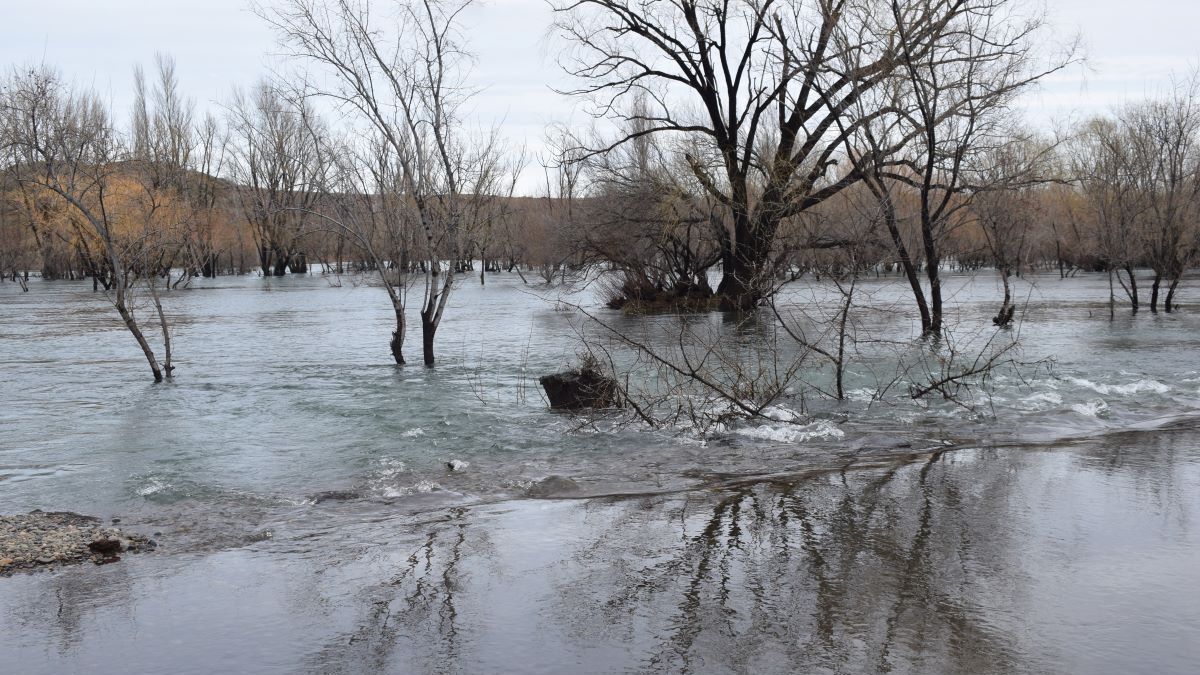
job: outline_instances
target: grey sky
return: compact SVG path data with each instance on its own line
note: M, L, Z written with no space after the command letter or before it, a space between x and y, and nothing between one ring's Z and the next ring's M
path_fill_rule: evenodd
M271 32L246 9L248 0L0 0L0 64L8 66L42 60L59 67L69 78L107 93L119 114L126 112L130 98L133 63L150 67L156 50L175 56L182 86L202 108L227 99L232 86L250 84L268 69L275 46ZM1050 119L1086 115L1163 88L1172 72L1183 74L1200 56L1193 35L1200 23L1200 3L1182 0L1050 0L1049 7L1055 35L1065 41L1078 31L1084 37L1089 64L1057 75L1026 101L1031 119L1042 124ZM506 137L539 150L545 125L570 120L572 105L552 92L549 85L565 83L555 63L555 47L545 39L551 16L544 0L485 0L469 13L467 30L477 59L472 79L484 89L474 104L479 125L502 121Z

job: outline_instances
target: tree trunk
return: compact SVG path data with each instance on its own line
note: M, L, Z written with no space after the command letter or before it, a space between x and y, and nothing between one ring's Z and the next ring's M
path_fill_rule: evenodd
M406 362L403 355L403 346L405 337L406 325L403 308L395 307L396 321L396 329L393 333L392 339L390 345L393 356L398 365L404 365Z
M895 208L888 197L882 199L884 203L885 221L899 258L902 270L908 281L917 304L922 326L922 333L926 334L932 331L932 321L929 308L924 291L921 285L917 269L903 241L896 218Z
M930 318L929 327L925 334L937 336L941 334L943 326L943 303L940 279L940 262L931 231L925 236L926 266L927 277L930 285Z
M113 303L127 328L135 338L142 350L152 371L155 383L163 382L163 372L150 346L142 333L133 316L127 307L122 293Z
M1131 267L1126 265L1125 269L1129 282L1129 286L1128 293L1131 301L1132 309L1136 312L1140 306L1140 301L1136 278Z
M752 229L748 215L737 215L734 220L734 239L730 242L722 241L722 278L716 291L721 309L728 311L742 311L753 309L762 299L764 289L758 288L763 265L766 257L761 240Z
M274 266L272 275L276 277L282 277L286 275L288 264L287 257L277 250L274 262Z
M1181 278L1177 276L1170 281L1164 302L1164 311L1171 314L1177 307L1174 301L1175 292L1180 282Z
M272 257L270 248L265 244L260 245L258 252L260 265L264 276L268 276L272 274L271 267L271 261Z
M162 365L162 371L166 378L170 379L175 368L172 363L172 347L169 324L164 312L158 292L152 279L147 279L147 286L151 294L153 302L155 306L163 338L164 348L164 361ZM168 273L167 282L167 287L170 288L170 277Z
M436 324L433 320L433 310L424 310L421 312L422 328L422 336L423 358L425 366L433 366L435 363L434 346L434 340L437 328Z
M1016 309L1012 303L1010 278L1011 272L1006 267L1000 270L1001 279L1003 283L1004 297L1002 305L996 317L993 318L993 323L999 327L1005 327L1011 324L1012 319Z
M215 278L217 275L217 269L219 262L219 253L211 252L205 255L202 261L201 270L201 275L205 278Z
M1115 291L1113 283L1113 278L1114 274L1112 268L1109 266L1108 276L1110 295L1109 303L1110 311L1110 322L1115 318Z
M1152 284L1150 305L1152 313L1157 313L1158 309L1158 303L1161 281L1162 277L1160 273L1156 272Z

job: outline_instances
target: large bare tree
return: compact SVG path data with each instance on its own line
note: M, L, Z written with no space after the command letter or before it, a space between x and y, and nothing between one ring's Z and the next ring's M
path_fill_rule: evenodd
M873 90L897 86L896 80L920 82L921 70L959 62L946 52L1000 13L1008 0L818 0L576 0L556 3L559 30L572 44L562 63L584 83L571 92L590 101L594 115L636 121L635 130L605 146L588 148L600 154L643 135L669 133L700 138L703 151L688 156L691 170L710 195L730 210L729 225L722 238L723 278L717 291L729 307L753 307L770 288L770 262L780 224L833 196L864 177L877 153L860 153L847 163L841 147L865 126L882 117L912 112L883 106L859 105ZM632 96L649 102L644 108L626 105ZM987 57L975 54L964 57L977 61Z
M846 139L847 153L861 167L867 187L880 201L889 233L916 300L924 334L939 335L945 326L941 274L946 239L968 219L964 215L974 195L1006 189L1029 180L1028 174L1000 174L987 159L1010 151L1009 146L1023 142L1021 134L1014 134L1011 121L1014 100L1042 78L1074 62L1074 44L1045 61L1039 58L1038 36L1044 25L1041 15L1025 15L1009 0L952 3L962 11L947 21L943 33L927 43L917 38L926 32L919 14L914 16L911 3L889 0L888 4L898 44L898 69L887 84L854 102L859 111L845 125L854 124L854 119L872 118L857 125L856 135ZM924 264L924 284L919 280L914 257L900 234L897 193L911 194L917 205L911 217L920 233L919 251ZM886 114L872 116L875 110L887 110Z

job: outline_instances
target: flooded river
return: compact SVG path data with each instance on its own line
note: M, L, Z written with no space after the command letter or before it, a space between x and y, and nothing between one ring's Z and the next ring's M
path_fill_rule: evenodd
M84 284L32 282L29 294L0 283L0 513L66 509L121 520L123 527L155 536L161 549L112 564L0 578L0 666L19 665L21 672L565 672L1192 673L1200 661L1200 315L1108 314L1106 279L1040 277L1018 288L1028 305L1020 332L1025 369L995 376L974 411L948 402L912 402L901 390L879 402L857 395L866 374L851 369L847 403L809 402L799 423L742 424L705 436L635 427L600 432L547 409L535 379L576 359L578 316L562 300L596 308L589 290L548 289L500 274L483 287L469 280L456 292L439 335L440 363L435 369L389 363L390 308L380 288L322 278L220 278L165 296L176 325L177 381L156 386L112 310ZM987 274L950 280L951 312L964 327L984 324L997 305L995 283ZM864 304L891 308L905 293L896 278L864 283ZM865 315L874 333L908 333L908 315ZM658 318L606 317L653 337Z

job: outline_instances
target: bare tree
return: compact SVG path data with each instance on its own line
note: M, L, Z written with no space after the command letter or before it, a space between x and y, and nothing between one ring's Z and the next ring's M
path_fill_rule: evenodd
M943 90L942 70L957 71L952 77L982 91L1015 89L1016 82L993 83L984 78L997 75L988 58L1005 56L1015 46L1024 59L1026 34L1005 32L1008 41L984 50L998 25L1006 0L956 0L948 3L917 0L829 0L813 3L785 0L730 2L719 0L579 0L557 4L559 30L574 46L564 57L564 67L585 82L572 92L593 102L595 115L638 121L631 132L605 146L588 148L599 154L646 134L677 134L695 138L702 149L689 156L690 169L709 194L729 210L730 225L722 235L723 278L717 291L730 307L752 307L770 290L770 262L780 223L815 206L861 179L879 153L858 152L837 172L830 170L844 158L843 144L876 119L913 110L859 105L872 91L896 86L897 77L910 82L910 95L927 84ZM921 103L914 121L928 131L945 123L947 108L930 96ZM944 165L943 141L934 135L925 173L932 190L933 172ZM643 112L625 104L630 97L643 97L651 105ZM931 226L939 217L931 196L926 209ZM968 42L976 51L966 57L950 53ZM924 74L932 69L937 76L931 83Z
M994 325L1005 327L1012 322L1016 308L1012 293L1011 278L1022 271L1028 264L1035 241L1037 224L1046 218L1044 192L1041 186L1052 179L1052 146L1028 134L1015 130L1010 135L1010 140L977 159L981 164L976 170L982 189L972 198L971 213L983 236L989 260L1001 279L1004 294L1001 306L993 320Z
M229 218L224 207L230 191L225 183L219 178L226 170L228 158L228 134L215 115L209 113L194 127L195 149L192 155L192 173L188 182L188 194L195 210L188 241L193 262L203 277L214 277L221 272L220 259L223 252L222 245L217 239L217 227ZM231 257L228 269L234 267Z
M1135 267L1145 264L1153 270L1150 305L1153 312L1161 305L1167 313L1175 309L1175 294L1185 270L1194 261L1200 241L1197 225L1200 207L1200 77L1194 75L1191 79L1179 83L1165 96L1124 106L1111 117L1090 120L1072 144L1072 167L1096 230L1097 246L1111 278L1116 279L1136 311L1141 303Z
M402 168L390 145L377 134L368 134L357 142L349 141L326 148L326 160L336 168L319 216L325 224L348 238L365 258L368 267L376 271L387 293L395 315L396 325L389 345L396 364L406 364L403 352L407 326L406 317L407 294L413 280L412 257L418 236L418 219L402 185Z
M399 164L398 185L411 204L421 232L424 284L421 320L424 364L434 365L434 340L455 280L455 262L463 259L461 234L473 192L496 167L495 134L474 138L464 131L461 109L472 93L465 85L465 66L469 56L460 39L459 20L470 1L397 0L387 18L373 15L370 3L360 0L338 0L326 3L313 0L288 0L273 8L259 7L258 13L276 29L281 42L296 59L322 70L321 76L308 82L306 92L332 101L347 117L373 128Z
M302 273L307 271L307 259L302 246L310 224L307 214L317 198L324 180L319 148L324 130L311 105L302 99L286 96L278 84L263 80L250 93L236 91L228 116L231 145L231 175L239 184L238 196L245 216L253 231L263 275L283 276L289 271Z
M848 155L870 157L866 184L881 202L888 229L917 302L925 335L939 335L944 327L944 315L941 276L945 240L968 219L963 216L974 194L999 189L1010 179L980 170L988 164L983 158L1004 151L1005 146L1021 140L1012 136L1009 121L1012 102L1039 80L1073 62L1074 46L1044 64L1036 59L1036 38L1044 24L1040 15L1022 16L1005 0L972 3L946 24L944 33L926 46L913 38L925 30L923 23L913 21L911 8L896 0L888 1L896 31L901 65L891 89L875 91L876 100L862 99L857 104L879 106L896 112L861 125L855 139L847 139ZM898 232L896 187L914 194L927 291L918 283L913 257Z
M1111 119L1097 118L1087 122L1071 143L1071 172L1078 183L1084 199L1087 217L1095 228L1096 245L1101 261L1108 273L1110 290L1110 310L1115 303L1114 278L1128 298L1135 312L1141 304L1134 267L1144 256L1144 242L1139 230L1142 214L1147 208L1144 194L1139 187L1135 176L1140 172L1120 124Z
M5 168L17 181L57 196L82 220L100 243L109 281L109 299L141 349L157 383L172 374L169 326L149 277L147 263L154 249L153 233L134 233L132 238L119 236L110 203L116 171L126 154L106 107L94 93L71 90L54 72L46 68L14 71L9 77L4 91L0 140ZM166 355L161 365L135 317L132 291L139 280L146 282L158 311Z
M602 263L617 274L602 277L609 307L642 311L647 309L710 308L714 299L707 272L721 260L720 233L726 226L725 209L709 197L692 176L685 159L685 151L668 143L668 139L623 128L616 133L634 138L602 154L585 154L573 164L582 168L581 178L586 181L587 200L577 209L589 226L578 229L574 244L586 260ZM628 125L645 126L636 113ZM645 102L635 101L635 105L645 109ZM578 149L567 148L567 152L579 153Z
M1131 176L1144 196L1146 208L1143 212L1146 261L1154 271L1150 302L1151 312L1158 312L1160 296L1166 313L1173 311L1175 293L1184 271L1194 259L1200 242L1197 220L1200 215L1200 99L1200 75L1195 75L1189 80L1178 84L1167 96L1130 107L1122 116L1135 166L1140 169ZM1164 282L1166 286L1165 297L1159 295Z

